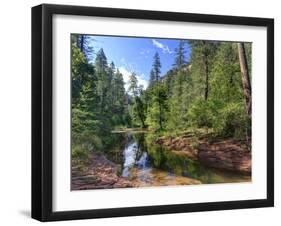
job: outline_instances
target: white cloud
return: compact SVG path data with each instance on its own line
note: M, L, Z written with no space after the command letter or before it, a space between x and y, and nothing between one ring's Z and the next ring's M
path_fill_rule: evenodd
M120 68L119 66L119 71L122 73L126 91L128 91L129 83L129 79L132 72L128 71L125 67L121 66ZM136 76L138 80L138 85L142 85L144 89L146 89L148 85L148 81L142 78L138 75Z
M167 53L170 54L174 52L170 50L168 46L160 42L155 40L156 39L152 39L152 43L154 47L155 46L157 48L161 49L163 53Z

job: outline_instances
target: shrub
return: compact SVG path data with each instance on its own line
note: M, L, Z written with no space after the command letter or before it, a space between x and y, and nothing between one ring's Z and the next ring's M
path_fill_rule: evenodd
M245 109L243 105L239 103L228 103L227 105L218 111L218 113L217 117L214 117L214 123L213 121L214 128L217 132L224 136L229 137L231 136L239 139L243 139L248 135L249 135L251 127L251 122L250 120L245 113Z
M203 100L196 100L191 106L188 111L188 118L190 122L191 126L198 127L198 128L205 127L210 128L212 127L213 117L212 107L210 103L210 102Z

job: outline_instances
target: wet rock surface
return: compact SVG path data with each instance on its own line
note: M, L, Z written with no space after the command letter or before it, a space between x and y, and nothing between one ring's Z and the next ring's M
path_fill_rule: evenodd
M192 140L190 137L186 136L182 136L177 138L167 137L168 138L161 137L158 139L156 141L157 144L162 145L168 148L169 150L177 152L178 155L182 155L196 160L198 155L198 150L192 146L193 141Z
M251 153L247 149L243 148L239 142L230 139L224 141L218 142L211 144L205 143L199 145L198 150L198 160L204 164L210 167L232 171L240 172L247 174L251 174L251 167L252 163L251 158Z
M205 165L213 168L231 171L247 174L251 174L251 154L239 141L232 139L227 139L223 141L218 141L211 144L205 139L198 141L198 147L193 147L192 144L194 142L191 137L187 136L176 137L178 138L166 137L162 137L156 140L156 143L163 146L179 155L183 155L195 160L198 160Z

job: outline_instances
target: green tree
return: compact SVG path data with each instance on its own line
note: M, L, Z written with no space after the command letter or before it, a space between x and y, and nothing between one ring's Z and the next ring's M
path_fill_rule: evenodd
M72 71L72 129L72 154L77 160L81 161L85 161L87 160L91 150L98 150L101 148L102 142L100 138L100 134L103 128L104 128L102 124L99 119L99 113L96 109L95 106L98 101L98 96L96 90L96 83L97 79L93 65L89 64L86 57L76 45L72 44L72 66L71 64Z
M130 75L129 82L129 91L132 95L133 96L132 113L132 118L136 124L137 123L140 122L142 128L145 128L146 126L145 122L146 116L145 111L146 113L145 105L143 100L144 100L142 96L144 95L142 86L138 86L138 81L135 73L133 73Z
M124 85L123 76L118 69L117 69L113 76L111 88L112 92L112 110L113 124L118 126L126 124L129 124L126 120L127 114L128 114L127 110L127 106L125 102L126 98L126 94Z
M149 79L150 84L151 84L156 81L156 78L154 70L152 69L150 72L150 81Z
M248 136L250 129L250 122L249 117L245 113L243 92L241 74L240 69L239 60L236 43L222 43L218 49L214 62L214 66L211 74L211 78L210 85L211 83L210 102L210 107L212 110L212 125L215 130L220 133L226 136L233 136L241 138L245 138Z
M160 57L158 53L159 52L156 52L153 59L154 59L152 71L153 71L155 79L155 81L159 81L160 80L161 66Z
M188 75L187 68L183 67L177 71L178 72L174 74L174 78L172 86L171 93L169 100L169 104L170 108L168 120L168 126L169 130L182 130L187 127L188 120L187 115L187 111L191 101L190 94L190 87L188 79Z
M147 117L146 121L148 126L154 129L159 130L163 130L165 126L166 116L166 112L168 108L167 101L167 89L163 81L162 82L160 77L161 69L161 64L159 54L156 52L153 59L152 70L153 71L155 76L155 81L152 83L150 80L149 88L147 92L149 96L150 101L149 99L147 110Z
M191 75L193 78L195 92L197 96L202 95L205 101L206 99L207 101L209 94L210 88L209 86L210 74L212 70L213 65L213 61L215 57L216 53L217 47L219 44L216 42L202 40L198 41L194 40L189 42L191 43L192 51L190 63L191 67Z
M99 102L99 108L101 113L105 113L106 112L110 113L109 110L110 102L109 98L110 92L110 88L112 76L113 75L109 72L109 68L107 63L107 59L102 48L97 52L97 53L95 61L95 65L96 73L98 79L97 84L97 91L100 99Z
M94 52L92 46L90 46L91 37L89 35L81 34L72 34L71 37L71 41L76 47L80 49L80 51L84 54L88 61L90 61L93 57Z
M138 95L138 81L136 75L137 74L133 72L130 76L129 79L129 86L128 90L131 94L134 97Z
M175 50L176 57L175 60L174 66L179 69L182 65L186 63L186 61L185 57L186 51L184 45L185 45L185 41L184 40L180 40L179 43L178 47Z
M160 131L164 130L165 126L166 119L168 108L167 97L167 93L166 86L161 82L157 82L157 84L153 86L150 97L151 101L150 100L151 103L147 111L147 117L146 122L149 126L149 127Z

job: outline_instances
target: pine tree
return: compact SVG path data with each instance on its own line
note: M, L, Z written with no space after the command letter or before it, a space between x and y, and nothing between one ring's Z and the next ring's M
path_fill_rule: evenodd
M134 72L130 75L129 80L129 86L128 90L131 94L134 97L138 95L138 81L136 75L136 73Z
M73 44L72 47L72 89L73 87L72 96L72 148L72 152L73 156L78 156L84 159L89 154L92 149L98 150L101 146L101 138L100 140L101 133L107 127L104 127L99 119L99 113L97 110L96 106L99 100L98 95L96 91L96 87L97 79L93 65L88 62L85 56L77 46Z
M137 77L135 73L133 73L130 75L129 82L129 91L131 94L133 98L133 102L132 111L131 113L133 117L133 121L137 123L140 122L142 128L144 128L146 127L145 122L146 115L145 114L145 105L142 98L143 93L142 86L138 86L138 82Z
M79 99L81 94L82 86L87 82L94 78L89 77L92 75L93 77L94 73L94 69L93 65L89 64L86 57L85 56L78 47L76 47L73 43L72 45L71 51L72 53L72 63L71 67L72 79L72 103L76 105L79 101Z
M119 72L118 68L113 75L113 76L111 88L112 94L112 112L113 124L118 126L119 125L126 124L125 117L124 115L127 114L126 109L127 111L125 101L126 95L124 86L123 75Z
M118 68L117 71L115 75L115 99L116 97L115 102L120 110L120 112L122 112L125 104L125 90L124 86L123 75L119 72Z
M155 79L155 81L159 81L160 80L161 66L160 57L158 53L159 52L156 52L153 59L154 59L153 66L152 70L153 70L154 75Z
M209 88L210 73L212 69L213 63L218 45L219 44L215 42L202 40L203 41L198 41L192 40L194 41L190 41L190 43L192 47L192 52L190 64L192 67L191 71L193 76L194 81L198 84L198 85L199 86L194 88L197 89L197 94L199 91L201 96L202 94L204 98L204 100L208 100L209 93L210 87Z
M96 74L98 79L97 84L97 91L100 99L99 104L99 108L101 112L107 111L108 109L109 104L108 101L108 97L107 99L109 92L111 83L111 79L108 68L107 59L102 48L97 53L96 59L95 60L95 64Z
M93 57L93 49L91 45L90 47L91 37L89 35L79 34L72 34L71 37L71 41L76 47L80 49L80 51L84 54L88 61L90 61Z
M168 104L167 99L167 91L166 87L163 83L159 82L153 88L150 95L150 104L147 110L147 117L146 122L149 127L156 130L160 131L164 130L165 126L165 123L167 119Z
M175 74L174 75L174 80L169 101L170 110L169 115L169 120L168 125L169 129L173 130L175 129L179 130L185 128L187 124L187 117L186 119L188 106L190 105L189 90L189 85L188 87L186 72L182 69L181 69Z
M108 103L109 103L111 107L110 111L113 113L114 109L114 103L116 100L116 94L115 96L116 90L115 83L116 77L115 79L116 73L115 75L116 71L116 70L114 62L111 62L109 65L108 69L108 73L110 82L110 85L108 94L107 99L108 97Z
M153 128L159 130L163 130L166 116L167 106L167 89L163 82L160 80L161 66L160 58L158 52L156 52L154 56L153 60L152 70L155 77L155 82L151 83L148 91L150 99L148 104L147 113L147 124L148 124Z
M149 79L150 84L151 84L156 81L156 78L154 70L152 69L150 72L150 81Z
M185 57L186 51L184 47L185 42L184 40L180 40L179 43L178 47L175 50L176 56L174 65L178 70L184 63L185 65L186 61Z

